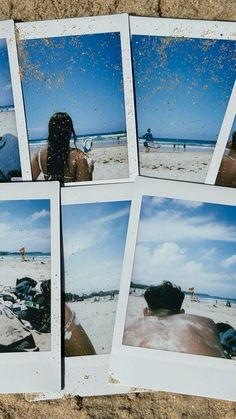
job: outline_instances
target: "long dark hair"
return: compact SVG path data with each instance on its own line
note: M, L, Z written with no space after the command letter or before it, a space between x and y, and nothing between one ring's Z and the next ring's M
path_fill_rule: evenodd
M48 145L47 168L47 173L48 177L52 180L57 180L64 183L64 172L68 165L68 160L70 149L70 140L73 134L75 142L76 137L71 117L67 113L59 112L56 113L50 118L48 128Z

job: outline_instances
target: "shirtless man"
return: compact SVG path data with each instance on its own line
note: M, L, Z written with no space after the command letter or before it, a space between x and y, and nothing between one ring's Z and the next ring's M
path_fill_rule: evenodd
M181 289L174 286L169 282L163 282L163 285L149 287L145 292L144 297L147 303L147 307L143 311L144 317L137 320L130 326L126 328L124 333L123 344L128 345L169 351L226 358L221 345L215 323L210 319L205 317L194 315L185 314L181 306L185 296Z
M233 132L232 136L232 140L228 142L227 147L230 150L228 154L223 157L217 177L215 184L219 186L221 186L236 187L236 132Z

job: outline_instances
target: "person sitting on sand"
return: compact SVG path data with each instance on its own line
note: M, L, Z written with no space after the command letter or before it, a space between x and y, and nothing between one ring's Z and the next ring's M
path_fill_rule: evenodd
M96 353L94 348L89 338L81 325L82 324L76 324L75 317L74 313L71 310L66 304L65 307L65 355L66 357L79 356L95 355Z
M232 140L227 143L227 148L229 148L229 153L223 157L218 174L216 180L215 184L219 186L221 186L236 187L236 130L232 135Z
M179 287L174 286L171 282L167 281L160 285L150 287L145 291L144 295L147 305L143 310L144 317L138 319L131 325L126 328L124 333L123 344L128 345L155 349L186 353L226 358L220 342L216 325L210 318L194 315L186 314L181 307L185 296Z
M92 162L89 166L87 158L84 152L76 148L70 148L70 142L72 135L74 138L74 143L76 138L74 129L71 117L67 113L57 112L49 119L48 134L48 147L39 151L32 161L32 177L35 181L42 172L45 180L57 180L61 182L73 182L88 181L92 180L93 164Z

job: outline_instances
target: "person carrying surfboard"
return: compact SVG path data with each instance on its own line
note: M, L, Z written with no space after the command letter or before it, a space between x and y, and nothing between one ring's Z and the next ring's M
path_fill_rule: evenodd
M153 134L152 136L151 130L152 129L148 128L146 133L145 133L143 137L144 141L143 143L144 149L145 152L149 152L150 150L150 148L159 148L160 146L161 145L154 146L150 146L149 142L150 143L153 143L154 141Z

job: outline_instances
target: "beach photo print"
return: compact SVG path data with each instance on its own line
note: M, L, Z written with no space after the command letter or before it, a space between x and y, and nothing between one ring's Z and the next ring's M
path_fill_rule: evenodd
M14 25L13 21L0 22L0 60L1 64L0 81L1 96L0 99L0 183L9 182L13 180L28 180L31 178L30 171L30 161L29 157L28 144L26 140L26 130L25 126L23 105L17 56L15 38Z
M19 61L22 78L22 87L33 180L58 180L68 186L83 182L94 182L99 183L132 180L138 173L131 60L128 15L124 15L78 18L56 21L37 22L17 24Z
M41 183L33 187L22 183L2 185L0 193L0 229L1 233L0 246L0 268L1 272L0 289L0 335L1 369L4 379L0 386L1 392L30 392L41 391L46 388L56 390L61 388L60 325L60 275L59 190L58 183L49 184ZM45 372L50 369L50 376Z
M223 198L220 187L195 185L194 200L190 200L192 188L191 184L138 178L136 185L136 194L132 206L122 275L122 279L112 351L110 371L113 379L126 385L141 386L155 390L159 390L226 399L235 400L234 382L235 378L236 342L236 284L235 271L236 249L236 227L235 216L236 200L233 190L227 189ZM207 382L202 379L207 375Z
M64 349L65 363L65 387L58 393L44 393L33 396L33 400L59 398L69 394L84 396L126 393L128 388L120 385L115 386L108 383L108 370L120 283L122 265L131 203L132 186L129 182L125 184L85 186L76 194L73 188L63 188L61 192L62 196L62 228L64 263L65 339ZM32 401L32 395L28 397Z
M235 63L236 57L235 23L198 21L134 17L130 16L130 23L137 127L139 166L140 175L150 177L204 183L206 179L236 77Z

